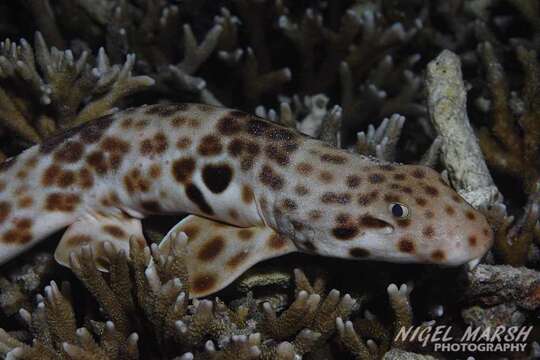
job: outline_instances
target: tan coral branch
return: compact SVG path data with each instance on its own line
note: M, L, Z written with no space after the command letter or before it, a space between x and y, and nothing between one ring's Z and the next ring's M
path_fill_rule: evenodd
M426 85L428 94L428 108L431 121L442 140L442 160L449 174L449 178L452 184L465 199L476 207L493 205L495 199L503 199L494 183L483 157L478 141L468 119L466 107L466 92L461 70L461 63L458 56L446 49L434 60L429 63L427 69Z

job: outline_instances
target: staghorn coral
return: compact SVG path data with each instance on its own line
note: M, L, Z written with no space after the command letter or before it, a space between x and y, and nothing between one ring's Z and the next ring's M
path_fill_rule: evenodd
M398 114L394 114L389 118L385 118L377 128L370 124L368 128L367 132L359 132L357 135L356 149L358 153L372 156L384 161L394 161L397 150L397 144L399 140L403 126L405 122L405 118Z
M398 147L398 143L402 134L403 127L406 119L399 114L394 114L389 118L384 118L377 128L370 123L366 132L362 131L357 133L357 140L355 145L355 149L358 153L372 157L382 161L393 162L396 160L396 154L399 152ZM428 149L421 158L419 162L422 165L434 167L438 164L440 151L442 146L442 138L437 136L433 141Z
M329 99L323 94L318 94L313 96L305 96L301 102L299 95L292 98L283 98L280 104L279 117L275 109L266 109L262 106L259 106L254 110L257 115L279 123L296 129L305 134L322 140L335 147L341 147L342 108L337 105L328 111L327 107Z
M395 15L395 11L383 1L376 1L373 6L345 2L328 6L317 1L305 11L289 1L251 1L215 2L215 6L207 1L172 3L162 0L89 2L85 1L61 1L52 3L44 0L37 2L25 2L26 10L35 15L42 9L46 15L39 24L47 41L59 47L67 42L63 29L77 33L79 37L72 47L87 51L105 42L105 48L113 62L119 62L132 52L137 55L136 70L156 79L155 90L158 96L173 99L181 97L216 105L231 105L235 103L248 108L260 104L275 106L276 96L283 92L305 96L323 92L333 94L341 63L342 81L341 101L344 128L357 130L373 118L381 119L395 112L416 118L425 123L425 107L419 101L419 88L422 82L412 69L422 57L418 54L410 55L402 62L398 53L400 48L411 42L422 27L420 18L410 21ZM329 143L346 143L354 139L342 130L339 141L333 135L328 138ZM287 53L299 53L298 57L283 57ZM209 10L211 17L199 16Z
M4 353L11 352L21 358L34 359L38 351L46 351L51 357L74 358L139 358L137 343L140 334L152 333L157 337L155 346L161 346L172 341L185 346L201 344L208 333L220 338L234 326L225 314L223 309L214 309L215 303L204 299L189 305L182 279L182 244L177 242L172 246L169 254L161 254L159 250L141 246L132 239L129 261L125 253L116 251L109 242L104 244L104 251L109 267L108 280L97 270L91 248L85 248L78 254L72 254L70 258L72 269L98 301L105 317L111 320L101 321L92 321L92 327L76 330L73 310L66 294L60 292L54 282L45 289L45 300L38 303L37 308L32 314L24 310L21 315L33 329L40 330L34 335L43 338L29 347L17 342L6 333L3 334ZM96 331L101 338L100 345L95 344L89 334ZM134 316L136 309L141 309L145 315L144 320ZM149 266L150 257L153 261Z
M181 90L187 90L195 93L199 95L201 101L210 104L218 106L222 105L206 87L206 83L203 79L192 76L208 58L214 50L216 46L223 29L220 25L216 25L210 30L201 44L197 44L195 37L189 25L184 25L184 59L179 63L175 65L168 65L169 74L162 75L172 80L176 86L179 86ZM160 76L163 72L158 73Z
M137 333L124 338L111 321L107 321L101 329L99 343L97 343L86 328L76 328L75 314L69 299L69 288L65 285L61 291L53 280L50 285L45 288L45 296L39 299L36 310L32 313L22 309L20 315L36 337L31 346L23 343L2 330L0 335L2 346L2 351L8 357L12 356L21 359L84 359L117 358L138 359L137 343L138 339Z
M278 90L284 84L291 80L291 70L287 67L276 69L271 64L272 59L270 50L266 41L268 29L260 25L266 23L267 12L276 13L281 5L268 2L255 2L247 0L234 0L233 4L241 19L239 22L237 17L231 17L232 10L226 8L222 9L222 16L217 19L227 24L224 35L220 41L220 58L229 66L239 81L240 87L235 89L234 84L229 84L221 93L230 94L236 90L243 97L243 101L251 106L259 103L262 96L269 92ZM246 40L245 44L241 44L238 36L240 23L245 26Z
M514 117L509 102L509 91L502 67L498 61L491 43L483 43L479 50L485 66L487 79L491 93L492 132L485 128L479 133L480 144L489 164L500 171L507 173L522 180L528 194L538 191L538 156L540 128L538 119L540 115L539 91L540 73L536 52L527 50L521 46L516 49L517 57L525 73L525 79L522 94L522 106Z
M389 350L391 345L396 348L403 348L405 344L401 343L398 338L391 335L396 333L402 328L409 328L412 324L412 312L409 300L409 292L407 285L403 284L399 288L394 284L389 284L387 291L394 314L394 318L393 329L389 332L382 323L375 318L369 315L364 319L357 319L354 323L351 321L344 321L340 316L336 320L336 324L341 341L344 345L353 354L355 359L359 359L366 360L379 358ZM367 337L371 337L366 341L363 339Z
M101 6L95 5L88 2L81 2L75 6L66 2L58 5L59 11L82 12L107 39L107 50L116 61L133 51L140 58L139 67L146 73L157 80L156 90L163 94L170 94L179 90L190 97L209 104L221 105L233 91L231 88L221 89L219 96L214 96L214 91L209 88L205 80L195 74L214 52L217 47L221 50L221 58L233 68L236 75L242 78L242 94L245 100L254 103L260 96L269 90L290 79L290 71L285 68L272 72L259 69L259 59L247 45L244 50L238 49L239 44L235 41L238 23L225 7L221 12L222 16L216 16L211 27L199 44L190 24L184 23L183 15L191 12L194 17L204 4L171 4L164 0L152 1L148 0L133 4L127 1L117 1L103 2ZM242 9L242 2L237 2L238 7ZM229 49L234 55L226 56ZM89 41L94 36L86 36Z
M538 241L539 237L538 229L539 225L538 220L540 213L539 195L536 193L529 197L529 200L520 218L516 222L513 216L505 216L500 220L499 225L495 233L495 245L494 250L496 255L501 258L504 263L516 266L521 266L526 264L529 260L529 255L534 248L534 240Z
M479 48L486 70L486 74L491 96L491 100L487 107L492 115L492 129L482 128L479 133L480 144L489 164L496 169L522 181L525 193L528 194L528 201L519 220L514 223L514 216L504 216L498 220L500 225L496 232L495 250L497 255L506 263L518 266L526 264L531 246L535 237L534 231L538 217L538 179L537 169L539 142L539 111L538 94L540 75L536 52L527 50L522 47L516 47L516 54L525 74L522 94L522 98L510 97L507 81L502 66L497 59L494 49L490 43L484 43Z
M54 281L45 288L44 296L38 296L34 309L30 307L18 311L31 333L25 337L35 337L35 341L30 346L4 330L0 335L0 352L23 359L33 359L38 357L71 359L118 358L136 359L151 356L177 356L181 358L210 359L286 359L313 351L335 332L336 317L347 319L355 307L355 301L348 295L341 296L338 290L332 290L327 295L320 279L311 284L303 272L295 269L297 297L278 318L268 302L254 307L247 303L231 308L220 300L188 300L187 275L183 259L183 251L187 238L178 236L166 254L155 245L146 248L132 238L129 257L122 251L116 251L110 243L104 243L102 254L109 271L106 276L98 271L92 249L86 246L78 253L71 253L70 260L73 271L97 301L101 312L94 315L96 320L86 319L84 327L78 328L73 304L75 300L65 282L61 291Z
M316 92L323 90L336 81L336 70L343 60L358 77L364 76L373 65L391 49L395 46L406 42L414 36L416 28L405 30L403 24L396 22L387 27L381 25L380 21L381 15L376 9L363 9L359 6L352 5L341 17L339 28L335 30L325 26L323 22L323 17L318 8L308 8L297 21L292 19L289 10L285 7L279 10L282 12L278 24L286 36L294 43L302 57L305 65L301 77L301 89ZM315 62L315 55L318 50L324 58L319 62ZM369 48L370 57L366 56Z
M114 110L114 106L122 99L153 84L153 80L146 76L131 77L131 71L135 61L134 55L130 55L123 66L111 65L104 50L100 49L95 67L89 66L89 53L83 52L77 59L71 50L61 51L55 48L48 48L42 35L38 32L35 36L34 50L24 38L18 44L7 39L0 44L0 119L2 124L24 140L31 143L37 142L61 129L69 128L99 117Z
M343 122L346 129L356 129L360 124L364 125L375 119L380 119L397 113L417 119L426 132L431 135L432 131L426 120L427 116L426 109L420 98L420 89L422 85L422 79L406 68L413 67L420 59L419 55L414 55L408 58L401 63L396 64L392 56L388 55L377 64L359 86L353 75L350 65L344 62L340 66L340 78L341 92L340 103L343 109Z
M318 360L317 354L328 353L328 341L338 333L351 354L358 354L357 336L348 318L358 311L359 304L348 294L341 296L338 290L326 291L328 278L318 275L312 283L301 269L294 269L295 296L278 315L268 302L256 303L248 298L235 305L228 305L220 300L188 300L189 289L185 287L187 274L183 260L186 237L176 237L175 243L166 253L155 245L146 248L132 238L129 257L122 251L117 251L108 243L103 243L102 260L108 267L108 274L99 273L91 247L86 247L71 256L72 269L99 304L99 311L85 318L83 326L78 328L77 297L85 295L73 293L66 282L60 287L53 281L29 308L18 311L29 330L21 337L14 332L1 331L0 336L0 353L23 359L47 358L78 359L131 359L163 357L185 359L291 359L302 355ZM390 285L387 292L395 315L394 323L388 328L370 315L367 319L357 319L353 321L360 335L369 338L368 346L374 354L382 355L390 346L392 336L386 334L387 329L411 325L411 311L407 287ZM24 339L35 339L30 346Z

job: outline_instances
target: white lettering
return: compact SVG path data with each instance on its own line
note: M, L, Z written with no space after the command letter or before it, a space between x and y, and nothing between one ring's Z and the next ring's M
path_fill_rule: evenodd
M419 332L418 337L418 341L421 342L423 347L425 347L429 341L431 333L431 327L425 327Z
M441 337L440 337L443 333L445 326L441 325L435 327L435 330L432 336L431 341L432 342L436 342L441 340Z
M478 339L475 340L478 341L482 340L487 342L490 341L490 337L491 329L492 328L488 327L483 330Z
M515 341L515 336L519 329L520 328L516 326L512 326L508 328L507 327L507 331L504 337L504 341L508 342L512 342Z
M407 329L403 326L402 326L399 331L396 335L394 339L394 342L405 342L409 336L413 328L413 326L411 326L408 328ZM413 337L409 340L413 341L414 337L414 334ZM418 328L416 328L415 331L416 332Z
M450 334L452 327L444 325L437 326L401 327L394 339L395 342L415 341L426 347L429 343L433 343L434 352L525 352L527 344L526 342L534 326L520 327L515 326L511 327L499 326L493 328L489 327L485 328L468 326L462 336L459 342L452 342L454 339Z
M490 342L501 342L501 335L505 333L506 327L501 325L495 328L495 332L492 334Z
M452 326L447 326L446 329L446 331L443 336L442 341L447 342L452 341L453 339L452 335L451 337L450 334L451 329L452 331Z
M481 329L482 328L478 327L473 330L474 329L470 326L468 326L465 331L461 338L461 342L471 342L476 340L478 336Z
M521 327L518 333L515 338L515 342L526 342L533 328L533 326L528 326L530 327Z

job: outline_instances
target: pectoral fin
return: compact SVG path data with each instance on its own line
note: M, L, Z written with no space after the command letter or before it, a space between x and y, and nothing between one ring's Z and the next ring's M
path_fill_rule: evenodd
M105 242L109 242L118 250L123 249L129 254L129 238L134 237L140 241L144 242L141 223L139 219L108 217L94 214L85 216L69 226L60 241L57 247L54 255L57 262L62 265L69 267L69 256L72 251L76 251L86 245L91 246L96 258L96 263L99 270L106 271L106 266L103 245Z
M290 240L280 236L271 229L266 227L257 227L241 228L196 216L190 215L177 224L167 235L160 245L160 249L167 249L174 238L184 233L188 236L186 251L186 263L189 274L190 297L200 297L208 295L224 288L249 268L260 261L296 251L296 248Z

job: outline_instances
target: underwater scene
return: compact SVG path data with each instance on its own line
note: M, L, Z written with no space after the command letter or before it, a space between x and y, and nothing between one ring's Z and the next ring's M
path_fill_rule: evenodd
M350 360L457 360L540 359L540 0L0 0L0 358L38 360Z

